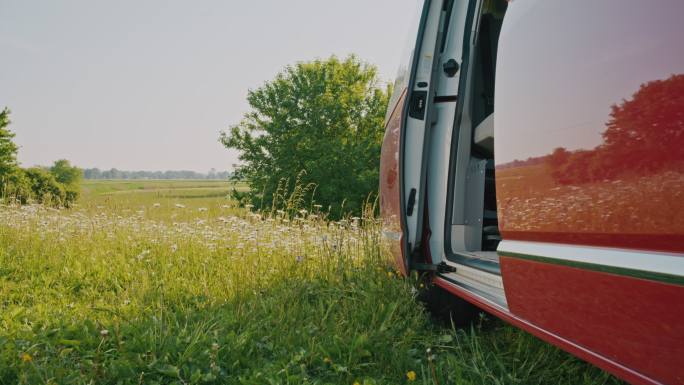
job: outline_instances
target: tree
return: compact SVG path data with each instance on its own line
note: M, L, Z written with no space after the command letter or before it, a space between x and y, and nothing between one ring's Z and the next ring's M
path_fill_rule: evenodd
M8 196L16 197L23 201L27 199L28 190L26 188L26 182L18 166L17 157L18 147L13 141L15 134L7 128L11 122L9 118L10 113L9 109L5 108L0 112L0 198L10 197Z
M272 80L255 90L250 90L247 99L251 109L238 124L221 133L220 142L228 148L240 150L240 164L233 177L247 180L251 189L250 197L254 205L269 208L280 182L289 181L291 187L301 172L301 184L316 184L314 200L325 207L332 207L336 213L344 202L344 211L359 212L364 199L377 190L380 149L382 140L384 115L391 88L380 88L376 68L361 62L353 55L341 61L334 56L326 60L320 60L288 66Z
M83 170L77 167L71 165L69 161L65 159L61 159L54 162L53 166L50 168L50 172L58 183L62 185L63 195L61 200L62 204L68 207L77 200L80 194L80 182L83 177Z
M10 124L9 116L10 112L6 107L0 113L0 178L7 177L18 168L16 156L17 156L18 147L13 141L15 134L6 127Z
M70 186L77 185L81 180L83 176L83 171L79 168L71 165L69 161L65 159L56 160L50 170L50 171L54 176L57 181L65 185Z
M25 170L26 177L30 182L33 197L40 203L57 206L64 204L65 206L69 203L66 199L66 192L64 186L56 180L55 176L45 169L38 167L33 167Z

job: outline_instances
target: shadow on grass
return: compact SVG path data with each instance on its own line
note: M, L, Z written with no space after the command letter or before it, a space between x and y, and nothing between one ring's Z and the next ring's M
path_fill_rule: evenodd
M331 278L316 278L279 281L265 284L266 289L242 294L220 303L205 296L168 292L149 292L140 303L119 307L92 309L91 314L64 315L39 322L26 317L10 337L0 327L0 384L85 384L89 383L108 384L353 384L397 384L407 382L407 372L414 371L420 384L619 384L617 379L523 332L488 317L478 319L472 326L457 330L435 325L411 293L411 281L387 278L386 272L360 271Z

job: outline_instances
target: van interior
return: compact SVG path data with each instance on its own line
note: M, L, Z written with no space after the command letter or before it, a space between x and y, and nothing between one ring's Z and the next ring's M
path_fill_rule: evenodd
M464 63L459 88L460 104L456 111L449 172L449 182L447 196L447 212L444 236L447 260L496 274L500 274L496 248L501 239L498 226L494 162L494 95L498 41L507 4L506 0L483 0L473 16L471 28L466 28L466 35L471 32L469 50L464 50Z

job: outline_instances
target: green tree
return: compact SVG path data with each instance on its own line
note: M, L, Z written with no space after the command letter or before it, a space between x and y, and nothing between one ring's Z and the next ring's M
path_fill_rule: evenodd
M50 171L54 176L57 181L63 184L68 186L73 185L77 185L81 180L83 175L83 171L79 168L71 165L69 161L65 159L56 160L50 170Z
M80 182L83 176L83 170L75 166L72 166L68 160L65 159L61 159L54 162L53 166L50 168L50 172L54 177L57 182L63 185L64 194L63 199L63 204L66 206L70 206L74 201L78 199L80 192Z
M234 177L247 180L250 185L252 202L258 206L269 207L280 183L287 180L292 189L299 175L303 185L316 184L314 200L325 207L331 207L333 213L339 213L344 202L344 211L359 212L364 199L377 190L380 150L383 134L383 119L391 89L380 87L376 68L360 61L354 55L342 60L333 56L326 60L320 60L288 66L272 80L255 90L250 90L247 99L251 109L240 122L221 134L220 141L228 148L239 150L241 163Z
M68 204L66 197L66 191L64 186L56 180L55 176L45 169L38 167L33 167L25 170L26 177L29 181L34 199L43 204L58 206Z
M18 146L13 141L15 134L7 128L11 122L9 118L10 110L5 107L0 113L0 198L15 196L19 192L28 192L22 187L25 187L25 181L21 172L18 166L17 159ZM24 196L24 200L28 197Z
M5 177L14 172L18 166L16 157L17 155L18 147L13 141L15 134L7 128L11 122L9 118L10 111L5 107L0 113L0 178Z

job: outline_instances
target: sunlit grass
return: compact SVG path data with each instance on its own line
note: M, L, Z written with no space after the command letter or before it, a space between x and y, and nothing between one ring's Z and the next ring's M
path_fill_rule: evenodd
M522 332L494 321L482 321L471 329L456 331L435 326L416 299L416 281L398 278L389 264L375 219L365 218L328 222L315 209L298 211L296 215L249 213L224 197L192 197L192 185L173 192L107 194L122 187L113 185L97 193L89 192L74 210L57 210L40 207L0 207L0 384L354 384L402 384L586 384L617 383L615 379Z

